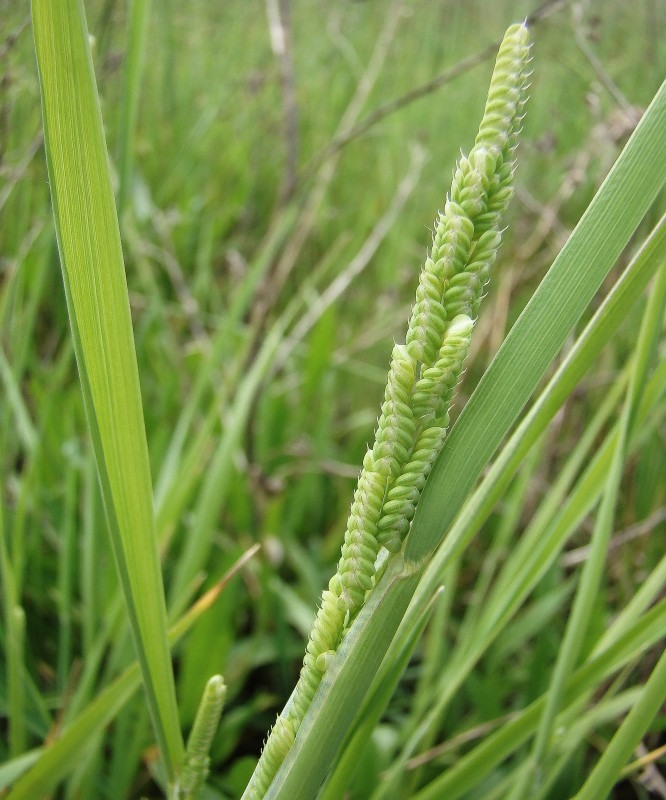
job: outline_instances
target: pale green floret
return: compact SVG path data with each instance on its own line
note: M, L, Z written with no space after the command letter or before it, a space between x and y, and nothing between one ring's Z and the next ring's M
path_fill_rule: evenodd
M295 737L295 731L293 722L282 717L278 717L265 744L261 757L245 796L247 800L262 800L274 776L292 745Z
M460 206L449 198L446 202L443 214L439 213L433 245L432 259L440 266L440 260L451 263L454 272L460 271L463 267L467 257L474 232L474 225L464 214ZM446 263L439 268L446 269Z
M305 714L312 700L321 680L323 673L317 668L317 657L310 652L306 652L299 677L292 700L292 704L289 718L294 726L297 728Z
M366 591L371 588L374 571L374 563L379 549L376 540L376 525L381 514L381 508L388 480L383 473L364 470L360 477L349 519L341 558L338 565L338 573L342 587L338 603L341 608L349 611L353 614L362 604Z
M416 375L416 364L405 345L394 345L385 396L375 435L375 444L372 450L373 468L385 476L392 476L398 473L413 440L414 428L410 407L410 396Z
M463 214L472 220L486 209L486 188L483 173L467 158L462 158L454 175L451 194L456 200Z
M412 456L388 493L378 525L378 540L385 548L393 553L399 550L409 530L426 477L442 447L448 423L448 408L456 385L460 377L469 346L473 323L467 315L457 315L451 322L439 352L437 361L433 366L422 371L422 376L415 386L412 398L414 413L422 430L417 439Z
M443 444L449 422L449 407L468 352L472 328L500 242L501 218L512 196L513 154L523 115L529 55L528 32L523 24L509 28L500 48L479 133L468 157L462 156L454 172L450 193L437 219L431 253L421 272L404 345L394 345L385 395L372 448L366 453L350 512L338 568L323 596L308 643L299 679L285 718L278 717L245 798L261 799L288 750L328 666L375 583L375 563L381 546L392 552L400 550L409 530L427 477Z
M448 280L454 275L463 270L468 258L474 234L474 226L472 222L464 213L461 205L448 199L443 214L439 214L435 243L433 250L433 258L437 258L437 264L441 272L445 287Z
M406 345L410 357L426 366L433 364L437 356L450 316L444 306L443 300L448 280L465 266L469 253L474 227L464 215L461 207L447 203L444 214L439 215L431 257L427 259L420 276L415 303L410 320L406 337Z
M315 654L334 649L338 646L339 631L344 620L337 606L337 597L333 592L325 590L322 594L322 603L314 624L307 650Z
M336 653L336 650L329 650L321 653L317 658L316 663L317 669L321 671L322 674L325 673L329 665Z
M407 342L410 354L414 359L424 363L431 363L436 353L446 326L446 314L441 302L441 289L438 285L437 297L425 297L419 301L410 320ZM427 275L426 279L434 276Z
M501 238L498 231L492 229L483 233L475 243L470 259L464 271L451 278L443 299L443 304L449 317L453 317L462 314L476 318L483 289L488 281L491 267L494 262Z

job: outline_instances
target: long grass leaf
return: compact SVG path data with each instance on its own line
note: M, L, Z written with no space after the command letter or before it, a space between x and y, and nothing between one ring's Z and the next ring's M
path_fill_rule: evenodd
M34 34L42 99L46 153L57 238L74 345L114 554L120 575L154 728L170 780L174 777L183 754L173 675L166 633L166 609L155 534L151 480L125 274L101 116L89 46L85 13L81 0L35 0L32 4Z

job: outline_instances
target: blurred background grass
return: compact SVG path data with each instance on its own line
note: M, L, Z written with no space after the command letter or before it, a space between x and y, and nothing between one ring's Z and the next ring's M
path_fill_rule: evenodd
M153 4L142 54L139 101L136 132L128 130L123 113L127 97L128 5L120 0L89 0L86 7L112 167L129 151L132 165L121 220L167 588L174 611L215 580L255 541L264 544L262 554L230 587L175 654L183 726L190 726L206 678L222 671L230 691L215 751L217 797L238 795L259 752L263 736L293 687L315 603L336 559L358 469L376 419L393 337L400 340L437 209L442 205L458 150L471 147L484 102L494 48L508 25L542 8L537 2L302 1L258 3L162 0ZM28 3L0 0L0 435L7 552L25 614L26 747L46 740L131 659L84 417L52 227ZM473 342L474 357L458 395L461 404L595 192L664 75L666 6L656 0L548 3L533 24L534 72L508 229ZM437 738L455 741L445 760L465 746L454 738L532 700L545 689L564 625L570 564L565 557L551 568L514 624L518 643L496 642L455 698ZM523 486L495 514L463 560L443 641L453 643L481 567L485 541L511 541L524 527L621 368L635 338L641 314L639 307L552 427L538 459L526 466ZM665 432L663 423L632 462L619 516L622 530L649 519L651 524L611 551L606 588L599 599L598 628L627 601L663 552ZM123 712L70 782L64 797L129 797L150 794L147 714L140 697ZM374 742L376 761L366 780L388 763L405 724L422 654L418 652ZM365 127L369 116L477 53L479 63ZM268 23L271 9L280 11L288 42L282 57ZM582 750L570 776L572 791L587 760ZM572 550L588 541L585 526L569 543Z

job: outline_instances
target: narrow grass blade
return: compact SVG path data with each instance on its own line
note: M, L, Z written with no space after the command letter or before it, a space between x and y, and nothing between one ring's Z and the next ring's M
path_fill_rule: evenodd
M663 652L639 698L614 736L582 788L575 796L574 800L594 800L608 795L619 776L622 768L631 756L634 749L646 731L652 719L666 700L666 652Z
M172 781L183 756L184 748L179 724L173 675L166 633L166 610L154 527L151 480L125 274L98 96L89 48L85 13L81 0L36 0L32 3L34 35L42 99L46 153L57 238L76 355L114 553L121 580L154 728L168 775Z
M634 687L618 695L602 699L581 712L574 702L567 713L564 723L568 728L564 743L560 742L557 752L547 765L547 770L540 790L531 796L535 800L544 800L558 795L554 791L554 785L557 780L571 765L571 760L576 758L576 753L581 751L601 725L617 725L617 720L625 714L635 703L641 694L641 687ZM528 761L522 761L516 771L523 770L528 766ZM509 790L507 785L502 795L502 800L506 800Z
M439 800L445 796L448 800L455 800L482 781L495 767L520 747L535 731L545 706L545 697L541 697L509 722L456 762L453 767L415 795L413 800ZM603 652L576 670L567 683L565 694L565 705L572 703L597 686L606 678L630 662L646 649L663 637L663 626L666 622L666 602L661 602L652 609L629 630L625 631Z
M66 688L70 669L72 664L73 640L72 610L74 605L74 594L73 590L76 559L76 540L77 526L76 522L77 502L77 480L75 468L70 464L65 481L65 514L61 556L58 562L58 619L59 623L58 640L58 655L57 670L58 684L62 691Z
M25 662L25 613L19 602L14 572L9 556L4 525L4 510L0 501L0 575L3 591L4 640L7 700L7 713L9 755L14 758L18 757L26 750L25 682L24 678Z
M28 410L21 394L19 384L2 348L0 348L0 380L2 384L6 403L11 408L19 436L23 445L28 453L32 453L36 446L38 436Z

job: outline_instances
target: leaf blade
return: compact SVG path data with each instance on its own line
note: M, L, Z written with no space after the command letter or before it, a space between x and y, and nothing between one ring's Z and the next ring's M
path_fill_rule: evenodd
M73 339L110 533L155 730L168 774L173 777L182 758L183 750L166 629L166 612L153 515L152 485L121 244L83 5L81 0L32 1L33 27L42 101L46 153L56 233Z

